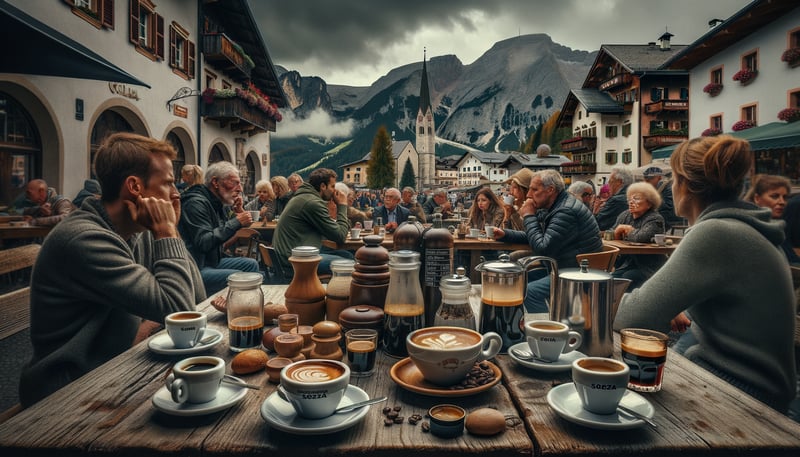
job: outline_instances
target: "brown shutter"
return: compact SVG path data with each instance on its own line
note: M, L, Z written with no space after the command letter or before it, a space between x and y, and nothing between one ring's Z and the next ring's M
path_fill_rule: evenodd
M130 29L129 34L129 38L131 42L138 46L139 44L139 0L130 0L129 17Z
M174 26L171 26L169 32L169 65L174 68L176 67L181 68L181 62L177 62L176 56L177 57L176 47L177 35Z
M159 15L154 13L156 22L155 50L158 57L163 60L165 55L164 30L164 18Z
M101 16L101 21L103 26L110 29L114 30L114 0L102 0L101 9L102 7Z
M187 54L188 58L187 72L190 79L193 79L195 76L195 44L192 42L187 40L188 48Z
M63 2L72 7L74 7L75 6L74 1L75 0L63 0Z

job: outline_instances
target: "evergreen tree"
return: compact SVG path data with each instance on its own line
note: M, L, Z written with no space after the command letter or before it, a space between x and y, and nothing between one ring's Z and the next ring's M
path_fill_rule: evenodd
M368 175L367 184L370 189L381 189L393 186L395 182L396 173L392 153L392 141L385 126L381 124L374 138L370 153L370 158L368 162Z
M408 186L409 187L416 188L416 177L414 174L413 168L410 160L406 160L399 185L400 189Z

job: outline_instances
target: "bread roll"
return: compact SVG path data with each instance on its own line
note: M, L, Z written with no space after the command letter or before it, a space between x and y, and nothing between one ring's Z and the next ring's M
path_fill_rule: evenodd
M503 432L506 427L505 416L500 412L491 408L482 408L471 412L467 416L465 422L465 427L470 434L477 435L488 436L497 434Z
M231 363L231 369L236 374L247 374L257 372L264 369L269 358L267 354L260 349L248 349L241 352L234 357Z
M279 315L289 313L285 305L286 304L280 304L269 302L264 305L264 322L265 326L272 326L274 320L278 318Z

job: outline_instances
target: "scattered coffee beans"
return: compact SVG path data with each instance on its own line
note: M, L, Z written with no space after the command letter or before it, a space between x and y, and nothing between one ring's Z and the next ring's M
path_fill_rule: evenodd
M485 362L476 363L471 369L460 383L450 387L451 390L460 390L478 387L493 382L495 379L495 375L493 370L489 364Z

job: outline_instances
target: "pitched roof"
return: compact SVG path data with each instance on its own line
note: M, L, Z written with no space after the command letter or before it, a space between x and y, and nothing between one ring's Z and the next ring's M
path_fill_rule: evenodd
M576 98L579 103L586 107L587 113L592 112L596 113L615 114L623 114L624 110L623 106L613 98L612 98L608 92L600 91L594 88L583 88L581 89L575 89L571 90L571 94Z
M660 68L667 60L687 47L686 45L676 45L672 44L668 50L663 50L657 45L652 44L640 45L626 45L601 45L601 52L604 51L633 73L656 70Z
M400 155L403 151L411 142L407 140L400 141L393 141L392 146L392 153L393 159L397 160ZM370 158L371 151L365 154L361 159L341 165L339 168L345 167L351 165L368 161Z

